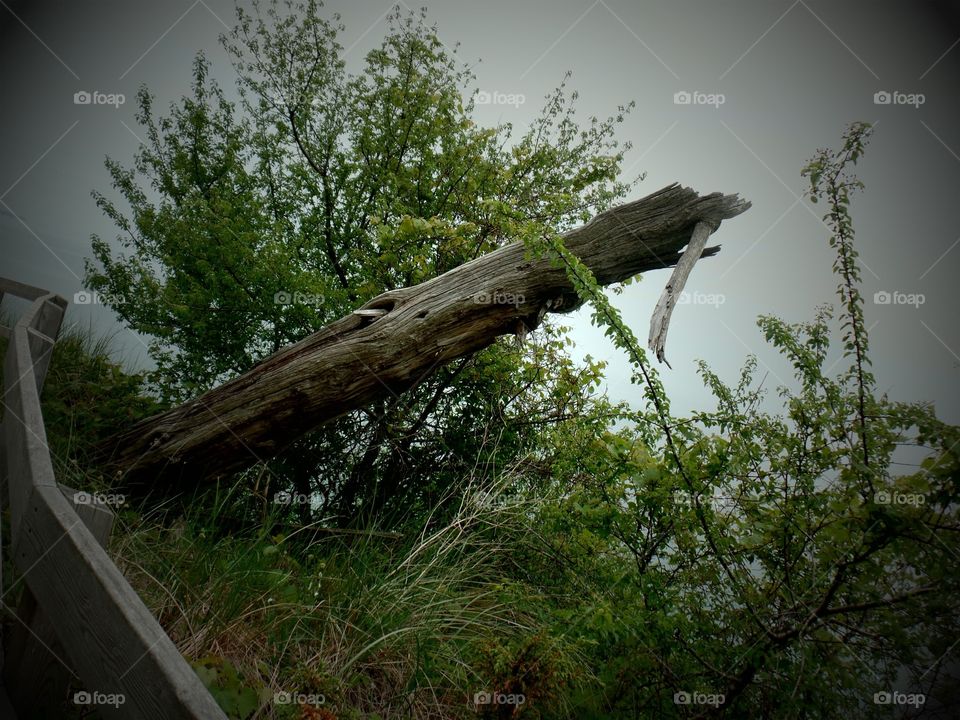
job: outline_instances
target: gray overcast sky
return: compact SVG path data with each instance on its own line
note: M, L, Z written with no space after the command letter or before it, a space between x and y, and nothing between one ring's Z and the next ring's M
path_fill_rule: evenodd
M960 14L955 3L797 0L643 0L495 0L483 3L448 0L427 5L445 43L460 43L460 57L475 65L479 90L525 96L526 103L481 105L478 122L511 121L520 132L569 68L583 114L605 116L632 98L638 105L623 127L622 137L635 143L625 167L648 176L634 191L637 198L676 180L701 192L737 192L754 203L750 212L724 224L710 242L723 244L722 253L697 265L686 287L698 296L722 295L723 304L678 306L666 351L674 369L662 372L677 413L701 406L706 399L692 361L701 357L731 381L748 353L757 353L771 388L790 379L789 368L767 349L754 322L759 313L774 313L793 321L810 319L816 304L833 300L834 285L821 208L802 199L801 167L819 146L836 146L843 128L854 119L876 122L874 137L858 172L868 187L853 205L876 374L880 388L899 400L932 400L943 419L960 423L960 323L956 322L960 221L953 213L960 185L960 131L957 90L960 73ZM80 289L91 232L111 239L116 231L94 206L90 190L111 190L103 162L106 154L129 166L138 143L133 101L137 87L146 83L163 107L189 89L192 55L204 49L224 86L232 87L234 75L217 37L233 24L233 0L65 2L0 0L0 273L71 297ZM358 70L366 51L380 42L390 4L377 0L326 3L343 17L349 68ZM628 385L628 367L583 312L569 317L580 352L611 360L607 383L612 396L639 401L639 390ZM615 300L640 336L646 338L649 317L669 273L656 271ZM107 332L119 325L104 308L76 306L70 316ZM128 101L119 108L74 104L74 92L124 93ZM115 343L130 363L146 362L144 346L132 332L121 330ZM722 105L676 104L676 92L722 93ZM875 304L875 292L923 294L923 305ZM922 105L874 103L875 93L923 94Z

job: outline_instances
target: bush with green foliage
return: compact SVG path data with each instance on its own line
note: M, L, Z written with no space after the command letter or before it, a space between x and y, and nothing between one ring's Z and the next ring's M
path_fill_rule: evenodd
M48 443L55 470L61 482L75 484L78 489L106 490L106 481L96 473L91 461L99 444L126 427L163 409L165 405L151 393L144 373L130 370L125 363L112 357L110 336L97 336L91 327L82 327L72 321L68 314L54 346L41 397ZM9 326L19 319L8 311L0 323ZM8 340L0 337L0 357L4 356Z
M95 235L86 283L102 293L126 325L151 337L155 389L166 399L184 400L249 369L262 358L324 326L386 290L422 282L511 241L520 222L551 232L578 224L625 195L630 185L617 180L624 151L613 136L628 107L610 119L580 123L573 112L576 95L559 86L526 132L515 138L510 124L484 128L474 124L474 76L419 15L392 12L383 45L369 52L362 72L346 73L337 21L322 18L318 2L288 5L273 1L251 15L239 8L237 28L223 40L237 71L239 103L229 101L201 54L194 61L193 92L159 117L147 89L139 91L137 117L146 138L131 169L107 160L113 185L124 204L98 192L95 201L120 230L116 246ZM543 427L575 414L589 400L561 343L543 343L534 354L515 343L503 342L424 377L414 389L329 423L301 440L269 465L275 486L320 498L319 517L335 514L345 523L358 518L406 515L410 505L429 506L478 461L502 466L536 446ZM309 507L301 505L300 520L310 521Z
M555 465L559 486L570 487L545 514L545 532L566 559L562 576L548 565L530 573L592 600L572 608L563 635L593 642L600 683L583 696L576 717L683 717L701 712L763 717L888 717L888 706L874 704L874 693L898 691L928 696L931 712L954 712L957 707L960 581L954 571L958 552L958 498L960 494L960 429L938 420L930 404L896 402L875 394L849 208L850 190L861 187L851 169L862 153L870 126L858 122L849 128L840 151L820 150L803 172L811 180L811 199L826 200L840 304L839 325L848 367L833 377L825 367L830 346L832 309L820 307L813 321L793 325L767 315L758 321L768 341L793 364L797 388L779 387L783 415L761 410L762 390L753 378L757 360L750 357L736 385L730 386L701 362L700 373L717 400L717 409L674 419L661 385L642 348L586 269L555 237L530 244L562 266L616 344L627 353L646 392L647 408L629 414L629 427L560 444L564 458ZM896 472L892 454L903 444L927 449L927 456L913 473ZM676 704L676 693L707 699L707 706Z

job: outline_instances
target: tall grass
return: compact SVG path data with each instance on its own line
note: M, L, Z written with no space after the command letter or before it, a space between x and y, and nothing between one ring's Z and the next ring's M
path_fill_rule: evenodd
M517 550L500 539L525 537L515 529L532 521L530 502L492 503L493 491L466 485L450 521L408 537L388 538L372 532L342 536L331 530L330 538L299 547L292 536L216 536L209 531L218 523L202 510L168 524L159 513L132 519L118 534L112 550L118 564L187 658L228 665L238 673L236 682L259 697L254 717L419 718L477 717L472 701L477 691L526 692L525 717L540 717L534 705L555 695L558 684L572 681L583 665L574 644L542 650L545 628L528 593L505 578L503 560ZM309 708L280 704L284 694L323 697L314 716Z
M536 589L523 583L517 564L542 552L534 525L538 503L518 497L502 502L506 488L518 486L509 471L493 482L488 478L467 478L458 492L439 501L435 511L411 523L404 534L365 530L343 531L315 526L284 532L280 508L269 508L263 516L248 512L253 498L243 479L229 487L215 487L182 504L120 506L108 552L231 718L349 719L354 718L563 717L566 690L591 680L581 648L549 626L552 619ZM111 356L111 337L98 337L88 328L67 324L57 341L41 399L57 481L81 490L108 491L110 481L93 471L89 459L97 445L122 427L161 409L139 374L128 371ZM482 692L522 693L523 706L473 706L474 694ZM20 582L11 568L4 575L10 590Z
M66 322L56 340L41 396L41 402L49 452L58 482L79 489L93 491L107 491L108 481L93 470L86 460L98 443L124 426L156 411L158 404L146 392L142 375L126 370L112 354L113 335L96 335L91 327ZM11 328L28 305L21 301L17 313L6 300L0 308L0 324ZM7 564L5 556L3 591L14 590L18 575L12 564ZM5 357L8 339L0 337L0 357ZM15 591L5 595L5 605L15 604ZM3 381L3 363L0 363L0 386ZM9 522L4 522L4 532L8 535Z
M160 410L160 403L148 391L144 375L128 368L114 355L115 334L97 334L91 326L72 322L67 318L56 340L41 396L48 446L58 481L79 489L106 490L107 481L92 471L92 465L88 461L98 443L125 427ZM0 324L11 327L18 319L8 307L0 308ZM5 354L7 340L0 337L0 355Z

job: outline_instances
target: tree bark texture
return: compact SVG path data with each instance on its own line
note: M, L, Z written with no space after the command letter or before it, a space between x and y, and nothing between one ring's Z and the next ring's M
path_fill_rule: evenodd
M350 314L270 356L245 373L181 405L135 424L111 440L104 449L103 462L122 484L149 484L167 479L191 483L236 472L276 454L291 441L331 419L363 407L382 396L403 393L441 366L492 344L498 336L536 328L545 312L568 312L581 304L564 271L545 258L532 258L521 243L512 243L423 283L381 294ZM698 222L714 227L746 210L750 204L734 195L715 193L703 196L675 183L641 199L610 209L563 236L566 247L590 268L602 286L623 281L641 272L674 267ZM715 255L719 247L707 247L701 256Z

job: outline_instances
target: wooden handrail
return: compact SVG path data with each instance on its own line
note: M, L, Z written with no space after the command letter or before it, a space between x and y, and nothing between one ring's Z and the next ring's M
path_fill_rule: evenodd
M0 300L4 294L9 294L26 300L33 301L50 293L46 290L22 283L8 278L0 277Z
M25 656L5 658L4 680L16 710L28 718L46 698L39 696L56 690L66 695L71 674L75 674L88 690L107 698L122 699L122 703L101 705L96 708L104 717L227 720L225 716L182 655L103 549L111 520L103 517L106 507L80 507L83 517L77 513L76 497L57 483L48 449L40 402L40 391L67 303L64 298L0 277L0 291L34 301L11 330L4 365L3 459L10 505L12 558L26 584L19 617L26 627L22 641L9 643ZM49 676L35 677L38 668L47 668ZM37 655L53 655L41 662Z

